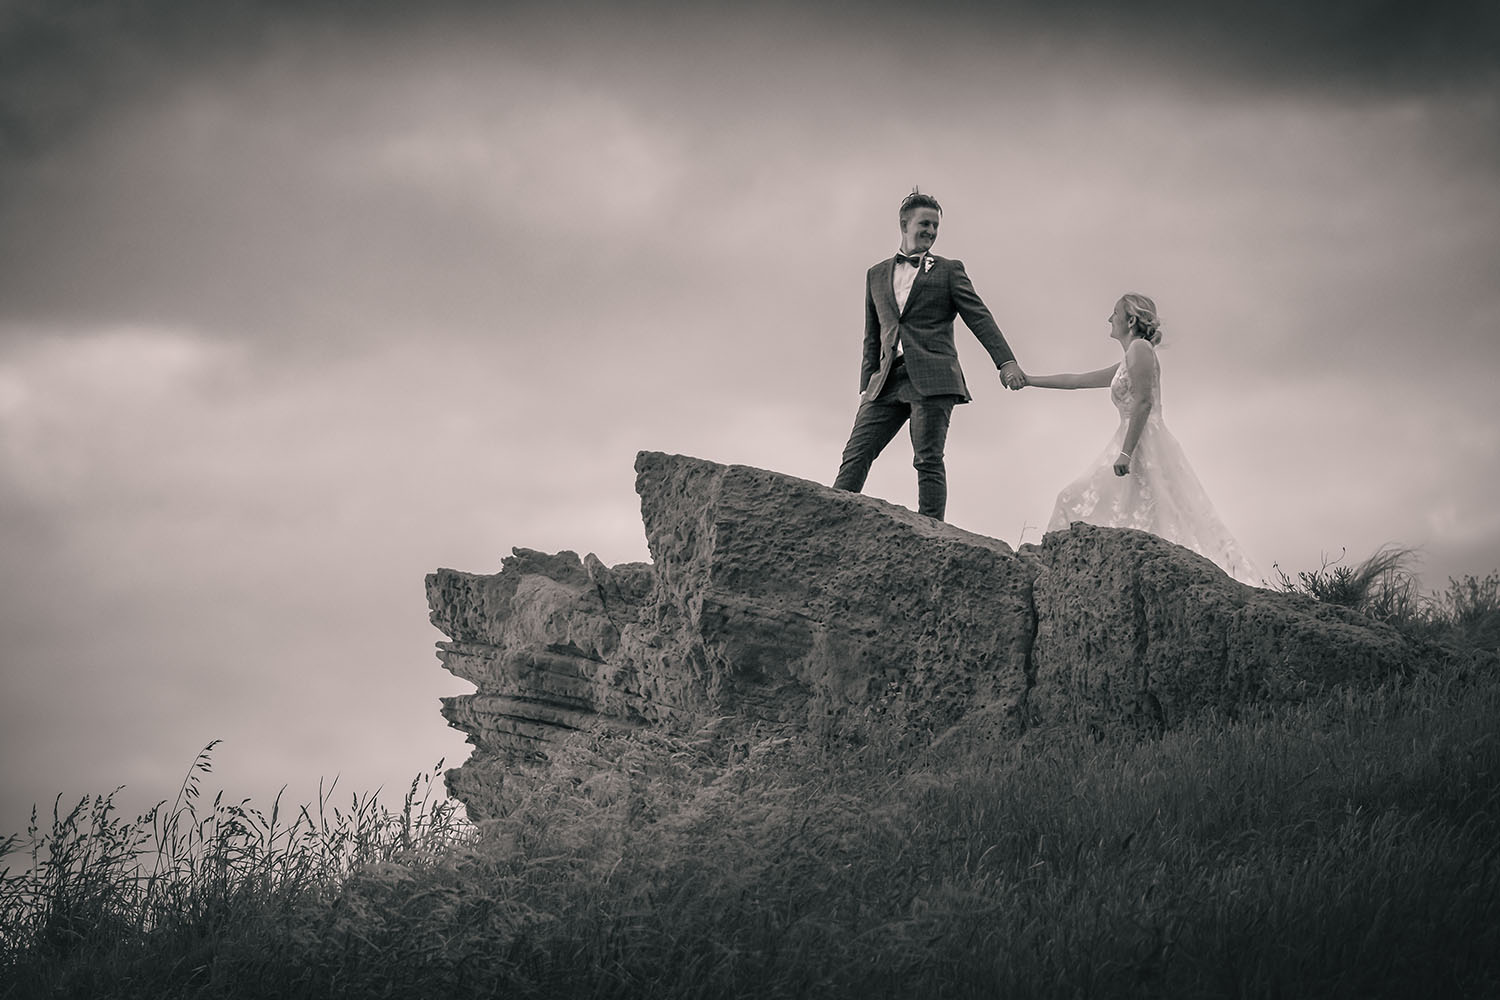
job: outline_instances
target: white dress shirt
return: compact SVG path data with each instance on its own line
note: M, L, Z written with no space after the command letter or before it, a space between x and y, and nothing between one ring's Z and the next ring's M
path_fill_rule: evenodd
M925 262L921 260L916 268L902 261L897 261L893 268L893 290L899 314L904 309L919 270ZM895 354L900 357L903 353L901 343L898 336L895 347ZM925 258L925 253L921 253L920 257Z
M917 273L921 266L920 261L918 267L914 267L907 263L898 261L893 268L893 289L898 309L898 313L904 309L914 283ZM919 256L925 258L925 253Z

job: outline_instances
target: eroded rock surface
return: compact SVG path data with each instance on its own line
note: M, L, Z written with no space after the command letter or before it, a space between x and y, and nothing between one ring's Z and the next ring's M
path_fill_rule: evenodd
M438 643L443 666L478 687L474 693L445 699L444 714L476 747L469 761L449 775L450 788L480 817L490 789L517 759L546 755L549 744L571 731L596 726L652 726L683 732L711 722L748 727L758 720L814 726L876 716L933 739L963 727L1001 735L1040 721L1166 726L1209 707L1229 712L1247 701L1296 699L1329 682L1389 675L1432 655L1385 625L1304 598L1243 586L1196 554L1142 532L1077 525L1020 550L882 501L764 470L643 451L636 460L637 482L651 562L606 567L595 557L517 549L492 576L440 570L426 579L432 621L451 641Z
M1075 523L1069 530L1047 534L1039 547L1034 591L1039 623L1032 652L1035 670L1030 702L1037 717L1100 724L1124 718L1146 725L1169 725L1210 707L1231 715L1248 702L1298 701L1327 684L1396 675L1443 652L1411 641L1391 627L1357 613L1304 597L1241 585L1204 557L1145 532Z

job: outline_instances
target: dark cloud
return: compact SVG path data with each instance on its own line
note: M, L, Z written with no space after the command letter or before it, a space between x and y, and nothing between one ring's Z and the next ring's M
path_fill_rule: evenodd
M18 0L0 8L0 156L17 159L34 156L78 131L99 111L123 100L147 97L185 70L244 50L251 27L262 22L250 4L206 5L199 11L184 3L116 4L100 0L55 5L44 0ZM211 6L215 12L211 20L205 13Z
M1500 49L1500 7L1485 0L1445 0L1435 3L1394 0L1331 0L1315 3L1285 0L1233 3L1203 3L1190 0L1141 0L1127 5L1089 0L1061 0L1045 4L1020 4L1024 19L1046 34L1100 42L1123 63L1132 59L1153 59L1168 68L1188 68L1202 74L1277 89L1319 88L1359 94L1495 87L1497 79L1496 51Z
M1488 0L1349 0L1204 3L1191 0L1141 0L1127 5L1103 0L1012 0L998 3L934 2L920 7L884 3L838 5L810 15L797 4L634 4L621 11L603 3L484 3L477 0L443 0L415 5L394 0L276 2L272 0L150 0L124 4L111 0L16 0L0 8L0 156L33 154L112 102L149 97L178 73L221 74L254 61L288 38L333 50L374 38L398 39L428 32L493 33L498 40L528 30L570 38L582 49L657 44L657 57L680 61L693 58L694 42L761 32L801 40L866 38L899 42L930 23L938 60L955 47L974 54L1021 45L1098 47L1101 59L1149 65L1246 86L1333 90L1351 95L1494 90L1500 77L1500 6Z

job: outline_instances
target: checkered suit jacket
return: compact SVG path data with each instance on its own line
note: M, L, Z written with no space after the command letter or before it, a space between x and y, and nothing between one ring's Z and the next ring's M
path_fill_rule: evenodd
M961 261L928 255L916 277L904 309L898 312L893 289L894 257L872 265L867 274L866 317L860 383L862 400L872 400L881 392L895 360L895 344L900 341L908 375L915 389L923 395L957 395L966 403L970 397L958 359L952 322L959 315L991 356L997 369L1015 358L999 328L974 289Z

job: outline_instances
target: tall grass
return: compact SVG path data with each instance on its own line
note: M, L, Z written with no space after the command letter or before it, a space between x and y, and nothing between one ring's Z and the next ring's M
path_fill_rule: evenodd
M1445 591L1424 593L1415 570L1416 552L1406 547L1384 546L1360 563L1352 564L1325 556L1319 569L1299 572L1294 579L1276 566L1277 580L1275 586L1279 591L1306 595L1320 601L1356 610L1414 634L1466 648L1491 651L1500 650L1500 573L1492 573L1482 579L1471 575L1449 580Z
M84 798L65 812L55 799L49 822L39 820L35 807L25 836L12 835L0 840L0 856L21 862L0 870L0 996L50 995L82 974L89 988L70 986L64 994L112 996L132 978L122 971L141 959L160 960L164 949L175 973L188 972L182 983L190 983L207 965L183 967L184 961L213 956L216 942L242 940L258 925L281 920L308 903L337 893L349 875L377 863L400 863L415 871L435 861L447 847L472 835L472 828L435 786L443 764L413 779L396 813L383 807L376 796L352 796L346 808L334 804L335 782L320 790L317 802L284 816L279 794L267 814L246 801L226 803L222 791L204 803L200 779L212 771L213 740L194 759L170 808L164 800L131 822L117 813L113 793Z
M7 996L238 997L495 997L1483 996L1500 992L1500 715L1500 679L1474 672L1352 692L1234 722L1206 718L1156 739L1098 742L1068 731L1038 732L994 752L909 752L893 738L847 747L770 730L745 742L581 733L547 766L507 777L504 815L467 830L447 817L409 825L388 814L368 836L352 818L331 839L303 812L303 841L250 835L282 856L312 851L318 862L226 854L213 830L194 841L208 862L164 864L155 893L133 889L109 824L75 828L73 863L38 896L6 887ZM147 918L127 905L95 906L98 921L49 938L37 909L64 897L104 898L124 885L127 900L151 900Z

